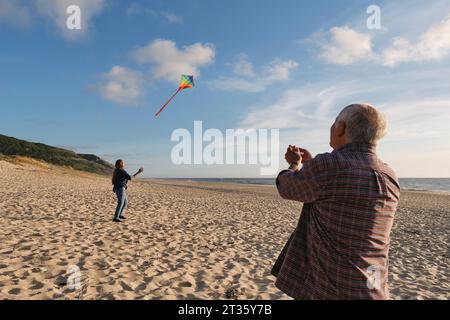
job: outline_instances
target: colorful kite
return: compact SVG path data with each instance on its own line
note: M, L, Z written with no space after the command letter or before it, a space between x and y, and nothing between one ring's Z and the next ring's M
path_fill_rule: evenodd
M182 75L179 87L175 93L172 96L164 105L155 115L155 117L158 117L159 115L170 102L179 92L185 89L193 88L194 86L194 80L192 75Z

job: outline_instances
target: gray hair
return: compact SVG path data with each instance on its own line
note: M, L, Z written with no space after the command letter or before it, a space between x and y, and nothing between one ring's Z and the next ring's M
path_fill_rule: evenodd
M376 145L387 133L388 124L385 115L369 104L352 104L343 109L336 120L345 123L346 127L346 137L352 142L367 143Z

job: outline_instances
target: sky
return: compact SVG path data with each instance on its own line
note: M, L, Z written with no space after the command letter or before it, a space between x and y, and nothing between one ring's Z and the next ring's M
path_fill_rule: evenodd
M353 0L334 1L266 0L225 1L205 0L177 1L166 0L138 1L100 0L0 0L0 134L66 148L82 153L93 153L113 163L118 158L124 159L128 170L133 171L141 166L145 167L145 177L261 177L261 163L232 165L206 164L176 165L171 154L178 142L170 138L177 129L186 129L194 135L194 121L202 121L203 130L217 129L225 135L226 130L242 128L246 130L279 129L279 146L276 157L280 170L284 168L283 158L287 145L296 144L308 149L314 154L330 152L329 129L342 108L354 102L368 102L380 109L389 120L389 133L378 145L378 155L396 171L399 177L450 177L450 2L446 0L369 1ZM158 119L153 116L177 88L181 74L194 74L196 86L179 94ZM80 29L68 29L66 7L76 4L81 10ZM370 5L380 7L380 28L368 27L367 20L374 17L374 11L367 12ZM225 141L222 145L225 153L230 146Z

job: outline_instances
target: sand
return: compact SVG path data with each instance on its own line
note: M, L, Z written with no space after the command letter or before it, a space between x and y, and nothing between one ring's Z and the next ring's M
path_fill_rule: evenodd
M276 288L270 270L283 245L295 227L301 210L301 204L282 200L273 186L259 186L165 180L135 181L130 183L129 193L130 207L124 214L129 218L121 224L111 222L115 204L115 198L108 178L35 163L15 164L0 160L0 299L291 299ZM392 235L390 270L390 286L392 299L450 299L449 249L450 211L450 195L418 192L404 192ZM79 268L79 273L71 274L72 268Z

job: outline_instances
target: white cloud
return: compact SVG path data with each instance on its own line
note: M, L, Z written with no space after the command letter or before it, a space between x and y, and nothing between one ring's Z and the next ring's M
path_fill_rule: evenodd
M336 116L334 108L338 105L347 103L344 101L351 101L350 98L361 92L361 89L353 84L345 84L338 86L330 86L324 83L314 85L309 85L296 89L292 89L284 91L279 99L275 102L269 105L256 107L243 118L240 125L246 128L276 128L283 129L306 128L312 128L316 129L322 123L328 125L331 120Z
M382 1L385 3L380 3L381 10L382 31L373 31L374 38L383 38L387 37L394 38L400 36L410 39L415 39L432 25L446 18L449 12L449 4L448 0L435 0L431 1L415 0L404 0L400 1ZM366 30L366 19L362 19L360 15L354 15L345 25L358 26L357 30Z
M50 20L55 25L56 25L63 37L70 40L78 39L86 35L92 28L92 19L102 11L106 1L104 0L36 0L35 5L38 12L44 17ZM66 23L68 16L66 12L68 5L78 5L81 10L81 30L68 30Z
M289 80L292 71L296 70L300 64L292 60L288 60L284 61L280 59L276 59L262 68L262 72L257 72L255 71L252 63L248 60L248 56L245 54L240 54L236 63L231 64L233 71L236 76L230 77L221 77L210 82L210 87L219 90L229 91L256 92L261 92L267 89L267 87L277 82L283 82Z
M254 75L254 69L253 65L249 60L249 58L247 54L242 53L238 55L238 61L235 63L230 64L232 68L234 73L239 76L250 77Z
M173 13L169 12L161 12L161 16L165 18L169 23L174 24L178 24L183 25L184 23L184 22L183 18Z
M127 16L127 17L131 17L139 13L140 11L140 6L136 3L132 3L126 8L125 12Z
M370 58L372 51L372 41L370 35L358 32L348 27L333 27L328 33L326 38L319 41L319 47L320 51L319 55L321 59L330 64L347 65Z
M450 69L439 69L435 71L414 71L370 77L366 77L364 81L347 81L340 79L332 79L284 91L277 100L272 103L254 106L243 118L240 124L247 128L277 128L284 129L309 128L315 130L323 122L330 124L345 105L360 101L374 104L386 113L391 124L392 133L391 139L403 138L408 135L419 136L426 132L428 137L434 134L450 136L450 130L448 126L450 119L450 93L442 79L450 77Z
M229 91L238 91L252 93L262 92L262 91L266 90L266 83L259 82L255 79L256 80L251 80L242 78L228 77L222 77L215 80L209 82L209 86L214 89L218 90Z
M391 46L382 51L382 61L384 65L391 66L395 66L402 62L415 62L438 61L446 57L450 52L450 16L439 23L432 26L425 32L421 35L416 43L412 43L403 38L395 38Z
M422 92L415 99L407 98L408 99L397 98L379 105L380 110L383 110L387 116L391 124L393 124L392 129L389 134L391 140L400 141L407 141L425 139L435 136L439 138L440 135L446 135L450 137L450 131L447 126L450 120L450 96L444 97L430 97L428 94L421 98Z
M169 40L157 39L143 47L139 47L133 51L132 55L135 60L140 63L149 63L154 64L153 74L156 79L164 79L175 83L179 82L181 74L192 74L197 77L200 75L200 68L208 65L213 62L215 55L215 47L211 44L206 44L198 43L191 45L182 47L181 49L177 48L176 43Z
M145 7L138 3L133 2L127 7L125 11L126 15L130 18L137 15L143 15L150 16L155 18L160 17L164 19L171 24L177 24L184 25L184 19L180 16L174 13L165 11L157 11L151 8Z
M402 38L395 38L392 42L391 46L383 50L382 55L380 59L381 63L387 66L393 66L397 65L401 61L405 61L411 58L411 44L406 40Z
M265 67L263 71L263 76L265 77L265 81L272 83L281 81L285 81L289 80L291 71L298 69L299 64L292 60L283 61L279 59L275 59L275 60Z
M440 61L447 57L450 53L450 14L442 22L433 25L420 35L416 42L412 42L403 37L396 37L392 40L390 45L375 51L373 48L373 42L369 33L362 33L348 27L335 27L325 34L317 33L307 40L319 47L319 56L325 63L340 65L348 65L363 61L368 61L390 67L398 66L400 63L413 62L421 62Z
M21 1L0 0L0 24L4 24L9 25L15 28L22 29L26 29L30 27L32 21L30 12L29 8L23 5Z
M157 12L150 8L146 8L137 3L131 3L126 9L126 14L129 18L136 15L140 14L144 14L150 16L156 17L158 14Z
M137 105L142 94L143 88L142 89L143 81L143 77L139 72L120 66L114 66L108 73L104 75L105 82L98 87L101 94L105 99L121 105Z

